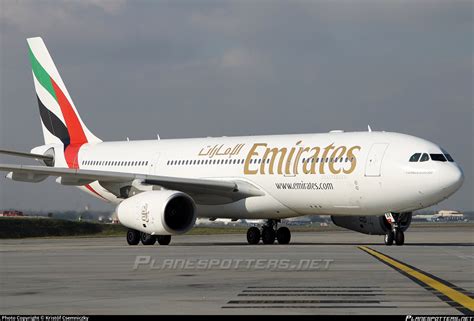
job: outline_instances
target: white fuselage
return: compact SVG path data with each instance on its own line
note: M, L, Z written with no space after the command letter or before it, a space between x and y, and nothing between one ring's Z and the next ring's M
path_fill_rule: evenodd
M422 162L409 162L410 157L415 153L444 154L439 146L423 139L403 134L384 132L330 132L332 133L263 136L229 137L113 142L105 142L82 145L78 155L78 168L175 177L216 179L245 181L264 191L265 195L243 199L239 201L222 205L198 205L198 217L242 218L281 218L311 214L318 215L381 215L388 212L408 212L433 205L450 196L462 185L463 174L456 162L430 160ZM94 191L81 187L92 195L114 202L122 201L95 182L91 184ZM55 166L65 167L64 160L58 158Z

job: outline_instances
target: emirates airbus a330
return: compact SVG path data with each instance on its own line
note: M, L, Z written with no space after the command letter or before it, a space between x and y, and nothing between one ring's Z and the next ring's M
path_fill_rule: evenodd
M413 211L431 206L447 198L458 190L463 182L463 172L449 154L437 145L424 139L398 133L384 132L350 132L334 131L329 133L258 136L103 142L89 130L81 119L44 43L41 38L28 38L29 53L45 144L34 148L29 153L1 150L5 154L33 158L45 163L40 166L0 164L0 170L9 173L5 176L11 180L38 183L53 175L59 184L76 186L102 200L117 204L116 210L120 223L128 228L126 239L129 244L169 244L172 235L185 233L193 227L197 218L264 219L266 223L258 229L255 225L247 230L248 244L290 243L291 234L287 227L277 225L284 218L308 215L330 215L335 225L366 234L385 235L385 245L404 245L404 232L409 227Z

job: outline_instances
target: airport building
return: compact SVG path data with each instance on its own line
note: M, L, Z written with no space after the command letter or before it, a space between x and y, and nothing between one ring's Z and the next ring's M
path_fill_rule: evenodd
M0 211L0 217L22 217L24 216L23 212L14 210L3 210L5 211Z
M451 210L442 210L434 214L422 214L416 215L412 218L416 221L426 221L435 222L462 221L466 220L464 214L457 211Z

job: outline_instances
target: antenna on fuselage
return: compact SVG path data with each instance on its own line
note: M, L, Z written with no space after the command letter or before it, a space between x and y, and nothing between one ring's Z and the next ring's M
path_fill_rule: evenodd
M372 132L372 130L369 124L368 126L368 132Z

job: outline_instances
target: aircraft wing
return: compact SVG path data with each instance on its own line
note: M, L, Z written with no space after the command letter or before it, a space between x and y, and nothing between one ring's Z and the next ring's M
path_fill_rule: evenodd
M57 182L66 185L82 186L97 181L106 189L120 197L119 189L128 185L132 187L134 182L140 182L140 184L162 187L166 189L178 190L188 194L193 197L198 204L223 204L232 202L249 197L266 195L265 193L253 185L247 182L239 180L224 180L174 177L106 171L79 169L61 168L42 166L24 165L4 164L0 164L0 171L10 172L6 176L12 180L28 182L40 182L51 176L58 177Z

